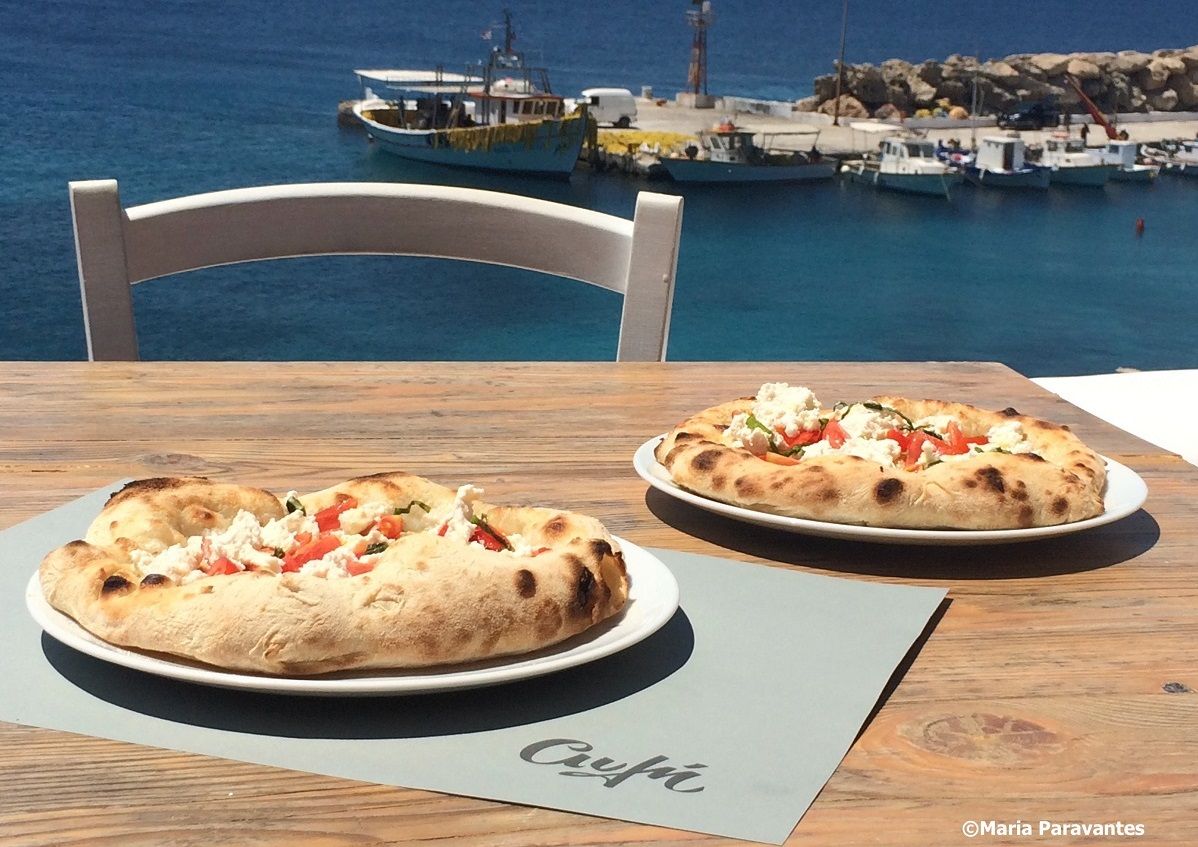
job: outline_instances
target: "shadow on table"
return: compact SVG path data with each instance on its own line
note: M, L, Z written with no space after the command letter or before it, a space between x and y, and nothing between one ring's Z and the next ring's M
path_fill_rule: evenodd
M626 698L669 677L685 665L694 650L694 632L688 618L680 608L663 628L645 640L618 653L584 665L519 682L453 692L373 697L323 697L262 693L209 687L161 677L102 661L75 650L44 634L41 645L48 662L72 684L100 699L129 710L175 722L237 732L279 737L346 739L414 738L472 733L530 724L583 712Z
M758 558L802 566L851 573L921 579L1009 579L1066 574L1099 569L1128 561L1154 547L1161 534L1156 519L1142 509L1125 519L1093 529L1054 538L1010 544L958 546L904 545L856 542L802 535L747 523L711 513L650 488L645 497L646 506L659 520L689 535Z

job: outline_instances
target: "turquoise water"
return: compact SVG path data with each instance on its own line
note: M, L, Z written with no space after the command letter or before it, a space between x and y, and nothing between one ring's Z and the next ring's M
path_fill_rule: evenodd
M566 184L405 164L334 125L336 102L356 95L352 67L446 65L450 69L486 51L479 34L501 11L478 3L358 3L328 8L311 0L267 9L246 3L126 3L113 1L54 6L1 3L0 68L9 95L0 122L6 141L0 164L0 359L72 359L85 355L65 186L69 179L116 177L126 204L243 185L330 180L420 181L507 190L630 216L638 189L677 190L611 175L577 174ZM1197 367L1198 182L1164 178L1156 185L1011 194L960 189L950 202L880 193L855 185L688 189L669 356L674 359L997 359L1032 375L1108 371L1118 367ZM144 284L134 289L143 357L194 359L605 359L614 356L620 302L615 294L527 272L419 258L298 259L208 270ZM961 52L1001 55L1019 50L1148 48L1196 43L1198 30L1178 34L1185 2L1145 4L1132 21L1121 3L1091 2L1085 21L1071 20L1069 2L1019 2L985 32L935 13L940 4L908 3L902 21L861 14L850 26L849 60L915 59ZM646 15L643 3L512 3L520 45L551 67L559 91L604 83L671 93L683 85L689 43L680 3ZM835 55L840 3L808 9L726 0L712 34L711 90L774 97L802 96ZM1146 219L1144 236L1133 233L1136 218Z

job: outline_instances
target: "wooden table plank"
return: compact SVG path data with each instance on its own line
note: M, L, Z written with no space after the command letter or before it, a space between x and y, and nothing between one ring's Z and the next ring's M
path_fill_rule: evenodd
M450 483L475 481L497 501L549 503L597 515L618 533L640 543L862 579L949 586L951 603L788 843L913 845L967 843L959 828L966 819L1135 822L1148 827L1139 844L1198 844L1198 588L1192 574L1198 536L1192 505L1198 497L1198 474L1191 465L1083 413L1000 365L969 363L682 363L678 364L538 363L7 363L0 366L0 528L124 477L194 473L281 489L320 487L359 473L402 468ZM897 548L814 539L755 529L682 506L644 486L630 468L638 444L696 410L777 379L810 385L826 401L887 392L960 399L995 408L1009 406L1071 425L1090 445L1139 471L1151 486L1147 510L1125 521L1077 536L1006 548ZM544 810L367 784L12 725L0 725L0 843L7 845L316 845L730 843L725 839ZM1073 844L1083 838L982 838L978 844Z

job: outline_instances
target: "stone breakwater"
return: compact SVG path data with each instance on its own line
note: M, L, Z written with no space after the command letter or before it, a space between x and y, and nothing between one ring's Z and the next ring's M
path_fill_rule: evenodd
M1079 96L1065 79L1068 74L1077 79L1086 95L1104 112L1188 111L1198 107L1198 45L1187 48L1158 50L1148 54L1135 51L1060 54L1052 53L1020 54L980 62L976 57L953 55L942 61L909 62L893 58L878 65L845 63L839 114L849 117L893 117L897 111L909 116L923 109L945 108L960 117L971 106L975 84L981 113L997 113L1023 101L1055 97L1064 110L1083 112ZM796 111L835 112L836 73L815 78L814 95L797 102Z

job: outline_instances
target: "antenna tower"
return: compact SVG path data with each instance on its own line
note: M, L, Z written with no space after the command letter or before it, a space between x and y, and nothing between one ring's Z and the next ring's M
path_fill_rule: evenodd
M692 42L690 63L688 71L688 84L694 94L707 94L707 29L715 19L710 0L692 0L692 5L696 7L686 12L687 21L694 31Z

